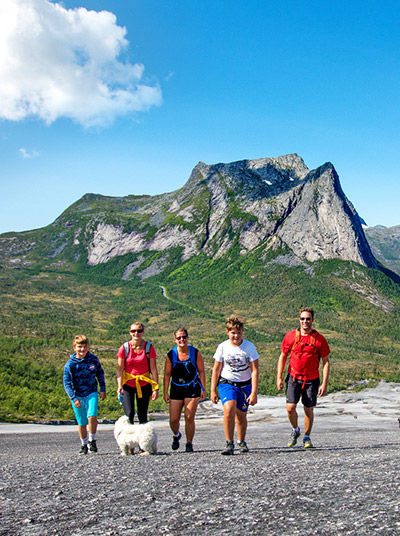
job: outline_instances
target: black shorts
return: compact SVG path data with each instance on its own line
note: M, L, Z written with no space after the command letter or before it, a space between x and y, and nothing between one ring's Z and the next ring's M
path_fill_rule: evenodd
M196 398L200 397L201 393L201 387L197 382L193 387L193 385L182 387L176 385L171 382L170 391L170 396L169 394L171 400L183 400L186 398Z
M297 404L301 396L302 404L306 407L312 407L316 406L317 400L318 389L320 384L320 379L318 378L312 380L306 381L303 388L304 380L293 380L293 377L288 375L286 378L286 403Z

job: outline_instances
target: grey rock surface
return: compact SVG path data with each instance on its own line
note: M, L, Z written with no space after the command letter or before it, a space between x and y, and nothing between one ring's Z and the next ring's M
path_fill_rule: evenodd
M285 447L290 430L284 414L284 400L280 398L266 397L261 411L250 414L247 438L251 453L226 457L219 454L224 442L221 417L198 419L194 454L184 453L184 440L176 453L170 449L171 435L165 417L155 422L159 438L159 455L121 457L109 426L98 433L99 453L94 455L78 456L79 442L74 427L68 432L1 434L0 535L70 535L77 536L106 535L267 535L368 535L375 534L396 535L400 533L398 461L400 434L396 420L398 387L383 383L380 390L366 390L359 393L338 393L325 398L317 410L313 434L314 450L304 450L301 446L290 448Z

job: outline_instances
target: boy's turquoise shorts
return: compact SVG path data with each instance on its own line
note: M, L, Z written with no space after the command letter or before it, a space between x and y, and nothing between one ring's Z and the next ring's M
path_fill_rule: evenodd
M97 417L98 405L98 392L94 392L85 397L79 397L82 408L77 408L72 401L72 405L78 425L80 426L84 426L88 424L88 417Z

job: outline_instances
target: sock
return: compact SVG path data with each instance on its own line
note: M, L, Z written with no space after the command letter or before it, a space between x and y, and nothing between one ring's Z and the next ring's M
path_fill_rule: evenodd
M180 432L176 433L178 434L173 434L173 437L177 438L180 437Z
M308 435L304 435L303 440L308 439L310 439L310 436Z
M81 438L81 444L83 445L87 445L88 443L88 437L86 436L85 438Z
M300 428L298 427L292 429L297 433L300 432Z
M89 441L91 441L95 440L95 438L96 434L89 433Z

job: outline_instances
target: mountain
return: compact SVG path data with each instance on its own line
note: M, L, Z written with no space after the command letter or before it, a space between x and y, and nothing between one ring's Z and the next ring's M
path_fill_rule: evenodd
M328 163L311 172L297 154L279 157L240 161L228 164L207 165L201 162L194 168L188 181L179 191L155 196L132 196L116 198L87 194L69 208L51 225L43 230L5 236L1 240L1 259L7 263L29 263L39 259L56 263L68 261L98 265L127 254L136 254L135 260L127 265L121 276L128 279L135 272L143 279L161 272L170 264L171 248L180 248L180 258L182 262L201 253L214 258L220 257L236 246L242 256L262 245L265 250L284 245L299 259L313 262L317 260L337 258L356 262L365 266L376 267L376 263L364 235L359 217L342 190L338 176L332 164ZM151 252L159 253L152 264L145 261ZM12 251L12 259L6 254Z
M342 190L338 176L331 163L310 171L297 154L276 157L210 165L200 162L193 170L186 184L176 191L156 196L109 197L88 193L67 209L48 227L21 233L8 233L0 236L0 318L2 329L0 336L0 420L30 419L36 417L57 419L71 417L71 407L62 387L62 370L70 352L72 337L78 333L88 334L93 351L103 362L110 395L100 406L103 416L114 417L121 413L115 398L116 352L121 343L129 339L128 327L133 320L144 321L146 338L155 344L161 371L165 354L174 343L173 329L184 324L189 330L190 340L202 351L209 379L216 345L225 337L224 318L235 311L246 318L246 336L256 344L260 354L260 392L275 395L275 369L283 334L297 326L299 306L312 305L316 312L316 328L326 336L332 349L331 390L344 389L358 382L369 384L380 379L399 381L400 345L400 280L373 256L357 212ZM153 410L164 408L161 398L151 405Z
M382 226L369 227L365 226L364 231L374 256L381 263L394 272L400 275L400 226L396 226L387 228Z

